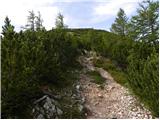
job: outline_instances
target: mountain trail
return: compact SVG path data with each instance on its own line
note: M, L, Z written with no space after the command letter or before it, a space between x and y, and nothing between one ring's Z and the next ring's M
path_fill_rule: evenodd
M79 61L82 65L84 67L80 75L81 92L81 96L85 98L85 103L84 105L86 109L86 113L85 114L87 119L151 119L152 117L151 112L146 109L138 100L134 95L130 93L128 89L124 87L117 83L109 73L102 68L98 68L94 67L92 63L93 57L87 56L80 56ZM102 77L105 78L105 82L103 90L98 84L92 82L92 78L87 74L87 71L95 71L99 72Z

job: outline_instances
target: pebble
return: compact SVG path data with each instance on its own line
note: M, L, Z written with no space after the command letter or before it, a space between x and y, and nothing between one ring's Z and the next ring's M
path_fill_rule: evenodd
M135 112L139 109L135 108L130 109L134 112Z
M77 85L76 88L78 90L80 90L80 85Z
M103 98L103 95L102 94L98 94L99 99L100 98Z
M95 106L99 104L99 102L97 102L93 105Z

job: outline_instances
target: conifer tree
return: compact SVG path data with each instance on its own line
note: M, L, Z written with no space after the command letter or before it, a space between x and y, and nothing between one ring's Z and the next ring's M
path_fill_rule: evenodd
M55 25L57 29L63 29L68 27L64 24L64 19L63 21L64 17L61 13L58 13L56 20Z
M120 8L119 13L118 11L117 17L115 21L112 25L110 30L112 31L110 32L116 33L116 34L124 36L127 35L127 25L128 19L123 9Z
M34 31L35 29L35 19L36 17L34 11L32 10L33 11L29 11L29 16L26 18L28 18L27 21L28 19L28 24L26 25L26 29L28 26L30 30Z
M43 21L40 11L38 11L38 16L36 16L36 21L35 22L36 26L36 30L39 30L43 28L43 24L42 26Z
M159 96L158 85L159 80L158 77L158 63L159 65L158 58L158 34L159 26L158 11L159 7L158 5L158 1L156 1L146 0L139 4L140 6L138 10L137 11L137 15L132 17L132 18L129 24L129 37L136 41L131 50L130 51L130 55L128 56L128 60L129 64L127 70L128 68L128 79L130 86L133 90L135 94L139 96L139 97L149 108L152 112L154 116L158 117L159 112L159 99L158 94Z
M11 20L9 20L8 16L6 17L4 23L5 21L5 25L3 26L2 27L2 33L4 36L8 33L13 33L14 31L14 27L15 26L11 25Z
M138 5L140 5L140 8L136 11L138 12L136 16L133 16L129 24L129 35L132 39L139 40L143 40L147 42L150 42L156 44L158 40L159 23L159 4L157 0L156 2L150 0L144 1Z
M14 27L15 26L11 25L11 22L8 17L6 17L4 23L5 21L5 25L3 26L2 27L2 33L4 36L2 38L2 50L1 48L2 54L2 80L3 86L2 86L6 91L8 88L8 86L11 81L12 79L13 81L14 71L15 73L14 69L15 61L15 54L14 50L15 44L15 36L14 38L15 34Z

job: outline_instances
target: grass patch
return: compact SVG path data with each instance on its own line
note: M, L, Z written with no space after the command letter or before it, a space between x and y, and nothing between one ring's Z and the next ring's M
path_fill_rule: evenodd
M110 73L113 77L115 81L123 85L127 85L127 77L125 73L120 71L117 71L109 70Z
M108 59L102 58L98 60L94 60L94 62L93 62L96 67L100 67L104 69L110 73L116 82L125 86L127 85L127 76L125 72L124 72L114 64L113 63L110 59Z
M101 76L97 71L91 71L87 73L92 77L93 81L91 81L97 84L102 85L105 81L106 80L102 77Z

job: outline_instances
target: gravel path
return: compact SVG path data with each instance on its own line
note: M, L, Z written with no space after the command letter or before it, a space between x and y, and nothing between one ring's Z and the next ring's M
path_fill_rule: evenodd
M128 91L128 89L115 82L111 75L106 71L101 68L96 68L93 66L90 58L81 57L80 59L81 63L84 67L84 69L80 75L80 81L82 88L81 93L82 97L84 97L86 101L85 102L85 107L87 110L86 114L86 118L91 119L98 119L96 118L103 119L147 119L151 119L152 117L151 113L147 109L143 107L143 105L139 103L137 99ZM103 77L106 79L105 85L103 90L99 85L98 85L92 82L91 83L92 79L89 75L85 74L87 73L85 72L89 70L94 70L98 71L101 75Z

